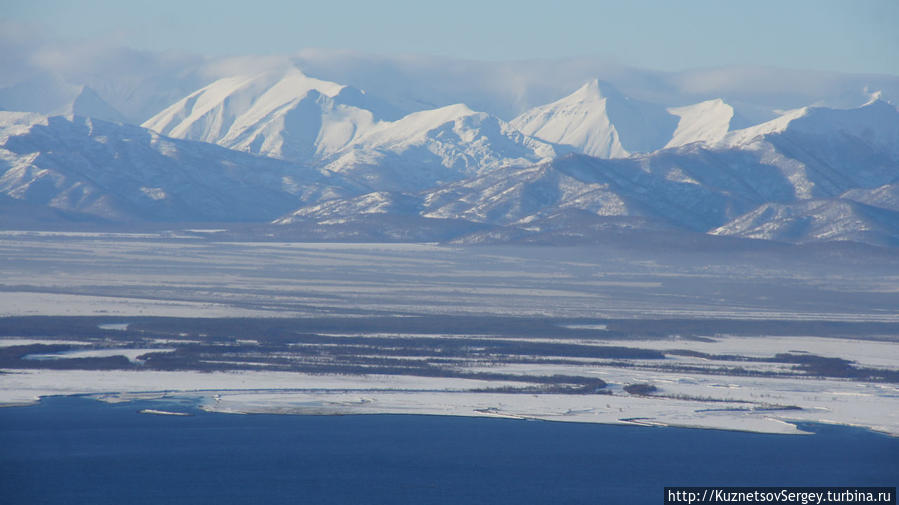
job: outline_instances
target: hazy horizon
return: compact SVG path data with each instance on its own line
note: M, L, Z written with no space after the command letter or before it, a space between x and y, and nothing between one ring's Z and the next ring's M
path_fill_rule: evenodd
M562 60L586 58L661 71L679 71L727 66L759 66L834 72L899 75L899 36L892 28L899 19L899 4L883 0L860 3L807 1L738 3L701 1L673 4L654 0L628 3L567 1L551 10L537 3L477 3L466 0L449 8L401 1L373 4L353 3L336 12L324 5L295 4L278 0L258 1L251 10L236 2L117 2L97 1L71 4L57 0L34 2L13 1L0 18L6 55L0 66L10 64L37 45L77 48L82 52L114 47L184 56L219 57L258 55L289 55L305 49L359 52L372 55L400 55L482 61Z

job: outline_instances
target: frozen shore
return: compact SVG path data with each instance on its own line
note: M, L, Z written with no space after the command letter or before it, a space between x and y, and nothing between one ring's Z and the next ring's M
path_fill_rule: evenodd
M661 425L785 434L801 434L795 423L812 422L858 426L899 437L899 388L893 385L860 384L847 381L786 379L755 379L745 382L729 377L727 386L712 380L657 374L642 379L678 384L677 395L657 396L637 396L620 391L619 377L606 376L612 394L577 395L476 392L471 390L517 385L493 381L399 376L337 376L274 372L203 373L199 372L41 371L4 370L0 378L0 404L17 405L38 401L42 396L88 394L105 401L171 397L199 399L204 410L226 413L323 414L417 414L500 417L588 423ZM727 387L729 401L703 401L703 392Z

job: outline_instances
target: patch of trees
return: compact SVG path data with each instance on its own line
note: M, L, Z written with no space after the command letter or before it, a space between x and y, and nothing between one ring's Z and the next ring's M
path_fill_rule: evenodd
M611 394L611 392L605 389L607 385L604 381L598 378L575 376L554 375L552 376L507 376L503 379L487 379L491 380L506 380L532 382L537 384L526 386L507 386L473 389L472 392L480 392L518 394Z
M521 337L586 338L655 338L676 335L697 339L717 334L750 335L811 335L849 338L874 335L899 335L899 322L861 322L715 319L562 319L536 317L441 315L417 317L401 317L372 314L364 317L282 318L200 318L77 316L23 316L1 318L0 335L15 336L68 337L124 337L130 335L178 335L186 332L192 339L202 335L212 340L232 338L261 338L275 342L293 339L298 335L320 333L395 333L482 335L486 334ZM98 326L107 323L129 323L129 330L101 330ZM606 329L565 328L564 324L604 324Z
M657 392L658 388L652 384L644 383L638 383L636 384L631 384L624 386L624 390L628 393L634 395L638 395L643 396L650 395Z
M783 353L775 355L774 360L779 362L796 364L798 368L808 374L823 377L846 378L879 382L899 382L899 371L872 368L856 367L851 361L840 358L825 357L808 354L798 354Z

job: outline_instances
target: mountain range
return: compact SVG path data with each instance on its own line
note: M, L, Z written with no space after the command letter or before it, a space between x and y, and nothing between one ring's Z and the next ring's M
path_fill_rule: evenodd
M847 240L899 247L899 112L881 93L865 91L868 100L854 107L802 106L786 110L710 96L693 103L662 103L629 96L604 79L590 78L566 95L522 110L507 119L457 103L426 105L373 94L357 87L311 76L293 64L216 77L135 125L90 86L54 81L45 87L21 85L0 89L0 107L23 110L0 112L0 220L4 227L75 226L79 223L255 223L272 233L316 239L440 240L461 242L526 241L538 236L590 242L605 230L658 230L794 242Z

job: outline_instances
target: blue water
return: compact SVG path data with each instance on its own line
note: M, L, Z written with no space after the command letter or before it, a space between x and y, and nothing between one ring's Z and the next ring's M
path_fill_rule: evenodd
M663 487L696 485L895 486L899 480L899 439L851 428L816 426L813 436L780 436L721 431L539 422L497 419L383 415L347 416L226 415L197 412L191 417L158 416L136 413L142 407L164 408L158 404L130 403L111 405L81 398L52 398L34 406L0 409L0 504L419 504L661 504Z

